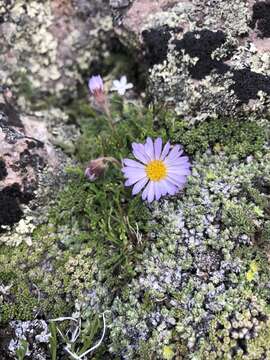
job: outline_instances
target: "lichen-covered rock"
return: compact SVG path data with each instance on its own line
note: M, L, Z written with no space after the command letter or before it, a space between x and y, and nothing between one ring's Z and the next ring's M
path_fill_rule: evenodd
M131 0L110 0L110 6L114 9L121 9L127 7L131 2Z
M90 64L100 58L101 52L95 50L97 45L103 46L104 54L106 51L105 40L109 41L111 26L111 21L106 1L88 1L80 0L75 3L69 0L61 1L57 0L49 1L33 1L29 2L13 0L0 4L0 31L2 35L0 41L1 50L0 61L2 65L0 71L1 82L13 86L15 92L27 96L21 91L16 90L20 85L23 89L30 82L33 92L44 93L52 92L55 94L67 89L75 91L77 82L82 80L80 72L89 68Z
M26 114L19 110L12 99L8 100L5 96L1 96L0 101L0 161L0 231L1 233L0 242L16 246L23 242L31 245L32 241L31 239L34 228L42 219L38 217L42 212L46 214L46 206L50 203L53 196L53 192L64 182L64 168L67 163L67 157L60 149L56 149L52 144L57 142L58 136L56 115L62 129L65 128L61 112L53 112L53 108L50 112L45 112L46 124L41 116L43 112ZM63 144L67 143L62 139ZM69 141L73 138L71 135Z
M168 103L174 107L177 113L192 121L205 119L211 116L240 114L244 112L253 117L258 117L269 110L270 80L269 56L267 52L270 44L267 17L268 3L262 1L256 2L242 1L231 2L222 0L218 1L149 1L143 2L136 0L119 22L118 32L125 40L129 32L136 38L135 47L140 43L145 49L145 60L149 66L149 96L158 102L162 101Z
M34 193L37 188L38 178L39 172L51 161L56 161L56 156L49 158L46 150L47 142L45 129L40 126L37 134L34 127L35 121L25 117L20 117L18 113L11 104L2 102L0 105L1 109L0 132L0 147L1 161L0 200L1 204L0 227L7 225L12 225L20 220L22 213L21 204L26 204L34 197ZM28 125L28 129L24 126L24 122ZM41 137L42 129L45 134Z

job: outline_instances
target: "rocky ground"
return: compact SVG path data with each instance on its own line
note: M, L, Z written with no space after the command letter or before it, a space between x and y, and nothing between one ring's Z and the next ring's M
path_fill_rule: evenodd
M88 350L87 359L190 359L194 360L229 359L270 360L270 284L269 261L270 213L270 155L269 132L270 66L270 1L188 0L77 0L61 0L29 1L11 0L0 3L0 204L0 359L81 359ZM147 204L124 187L122 174L111 164L102 178L90 183L84 175L86 164L99 156L130 157L132 141L144 142L147 135L182 145L193 169L184 190L177 195ZM105 116L95 105L87 90L88 76L102 74L108 92L113 80L125 74L134 87L123 96L110 92L109 99L115 126L112 134Z

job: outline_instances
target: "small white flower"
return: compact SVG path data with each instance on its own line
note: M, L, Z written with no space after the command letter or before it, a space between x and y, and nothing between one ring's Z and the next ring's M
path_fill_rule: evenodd
M127 78L126 76L122 76L120 80L114 80L113 83L113 88L112 86L111 91L117 91L119 95L123 96L127 90L133 88L133 84L131 83L127 83Z

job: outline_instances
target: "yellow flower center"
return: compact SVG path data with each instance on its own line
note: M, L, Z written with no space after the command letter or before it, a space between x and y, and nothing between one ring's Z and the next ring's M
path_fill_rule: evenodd
M153 160L147 164L146 169L146 173L148 177L151 181L159 181L165 178L167 174L167 169L163 161L159 160Z

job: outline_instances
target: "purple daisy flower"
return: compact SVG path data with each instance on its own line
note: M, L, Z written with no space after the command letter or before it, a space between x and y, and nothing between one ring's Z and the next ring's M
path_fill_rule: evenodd
M182 156L183 152L179 144L172 147L168 141L162 150L162 139L158 138L154 141L148 137L145 144L134 143L132 144L133 154L138 161L124 158L122 171L126 179L125 186L134 186L132 192L133 196L137 194L144 188L141 199L146 200L150 203L155 199L158 200L167 194L171 195L175 194L184 187L188 175L190 175L190 163L187 156Z

